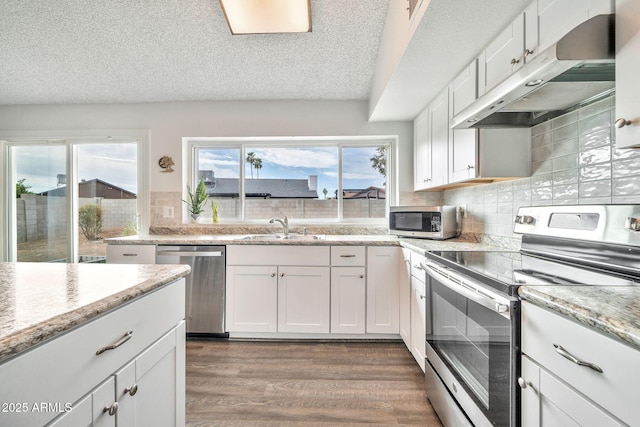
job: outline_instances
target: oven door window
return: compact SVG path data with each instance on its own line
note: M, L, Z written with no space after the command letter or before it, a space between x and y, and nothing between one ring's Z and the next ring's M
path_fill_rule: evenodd
M510 320L491 310L459 294L434 280L429 280L429 308L427 312L427 342L439 356L489 419L496 425L509 425L509 415L504 408L509 408L510 392L511 334L512 333Z

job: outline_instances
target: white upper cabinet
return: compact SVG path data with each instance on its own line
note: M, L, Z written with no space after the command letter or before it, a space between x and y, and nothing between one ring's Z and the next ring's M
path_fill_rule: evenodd
M479 74L485 79L479 83L484 91L488 91L496 86L508 77L515 71L522 67L522 53L524 49L524 14L521 14L488 45L481 56L479 66L484 70Z
M478 95L477 91L478 85L478 79L477 66L478 60L476 59L469 64L451 83L451 91L450 98L453 115L456 115L476 100Z
M640 147L640 98L640 82L638 78L638 70L640 70L640 0L616 0L616 117L616 148Z
M612 0L538 0L538 15L539 49L544 50L560 39L576 26L594 16L613 13L613 4Z
M495 87L533 58L540 52L548 48L581 23L597 15L613 13L614 9L612 0L538 0L533 2L484 49L479 58L479 94L481 95Z
M434 101L429 108L429 112L431 148L431 184L429 187L441 186L448 183L448 149L450 129L449 126L449 96L448 89L446 88Z
M414 121L414 191L423 190L431 186L431 144L429 126L429 110L427 107Z

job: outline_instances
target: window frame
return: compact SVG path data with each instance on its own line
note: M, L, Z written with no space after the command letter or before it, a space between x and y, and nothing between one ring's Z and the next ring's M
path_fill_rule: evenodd
M140 233L148 233L150 213L149 204L149 180L148 176L149 146L149 131L142 129L129 129L125 130L111 130L79 131L75 130L59 131L25 131L3 132L0 136L0 164L4 169L0 175L0 199L6 209L0 209L0 226L5 237L0 243L0 261L15 261L17 256L17 236L16 223L12 219L16 211L15 189L7 187L12 181L15 166L11 161L9 151L12 147L45 144L64 146L66 152L65 157L67 181L66 211L67 231L67 257L73 263L79 262L78 241L79 237L78 226L78 199L77 195L78 177L78 145L94 144L130 142L137 144L137 195L138 228Z
M244 187L245 173L244 160L247 152L254 148L333 147L337 147L338 153L338 210L336 218L317 218L301 220L291 219L290 222L304 222L346 224L361 224L366 223L378 225L386 225L388 220L389 206L397 204L398 197L397 160L398 135L364 135L360 136L327 136L305 137L183 137L183 177L182 199L187 200L186 185L194 188L198 179L198 149L204 148L225 149L231 149L236 148L240 150L239 164L240 194L240 217L223 221L230 223L263 223L265 219L247 219ZM343 199L342 195L343 185L343 148L357 148L376 147L382 145L387 145L387 162L385 214L385 218L343 218ZM183 206L182 219L185 224L189 222L187 207Z

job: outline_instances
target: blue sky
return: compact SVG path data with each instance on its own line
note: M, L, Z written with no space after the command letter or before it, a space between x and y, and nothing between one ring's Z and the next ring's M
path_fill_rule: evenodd
M86 144L78 146L78 176L80 180L100 179L137 194L137 171L136 144L130 143L114 143L112 144ZM65 159L66 155L66 149L64 145L49 145L32 145L15 147L16 169L16 179L25 179L24 184L31 187L29 191L36 193L52 189L57 187L57 175L66 173Z
M337 187L338 165L338 149L334 147L307 147L267 148L254 147L246 149L247 153L252 152L262 160L262 167L259 171L253 170L253 177L264 179L270 178L281 179L285 178L296 179L305 179L311 175L318 175L318 194L322 197L322 189L327 188L329 196L335 193ZM365 188L371 186L383 187L385 179L377 170L373 169L370 159L375 153L375 147L349 147L343 149L343 169L344 188ZM237 178L239 173L238 165L239 161L239 149L200 149L200 170L213 170L216 177L225 178ZM246 177L251 178L251 169L248 163L243 161Z

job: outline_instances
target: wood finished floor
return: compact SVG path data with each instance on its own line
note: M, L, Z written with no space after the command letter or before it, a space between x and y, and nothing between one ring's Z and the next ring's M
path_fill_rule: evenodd
M425 396L423 374L403 343L312 343L212 341L190 341L187 346L186 389L186 417L188 427L205 426L317 427L338 426L442 426Z

